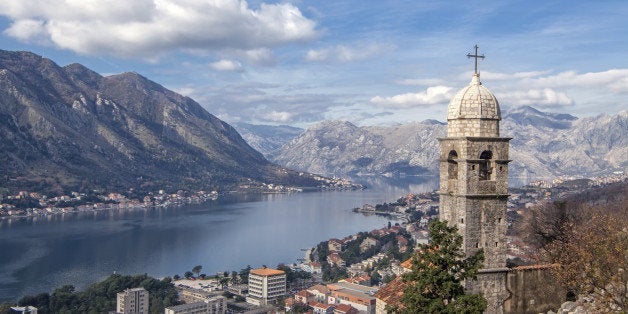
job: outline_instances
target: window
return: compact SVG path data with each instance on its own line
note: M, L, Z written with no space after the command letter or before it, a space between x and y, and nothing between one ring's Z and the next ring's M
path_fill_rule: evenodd
M480 156L481 161L480 162L479 175L479 179L482 180L490 180L491 178L492 171L491 162L492 157L493 159L492 152L486 150L481 153Z
M449 153L447 160L448 164L448 175L449 179L457 179L458 177L458 164L456 160L458 157L457 153L455 150L451 150Z

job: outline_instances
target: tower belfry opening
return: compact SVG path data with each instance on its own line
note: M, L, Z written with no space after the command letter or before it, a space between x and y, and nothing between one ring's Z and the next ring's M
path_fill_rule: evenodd
M479 59L485 59L484 54L478 54L478 45L474 45L475 52L466 56L475 59L474 72L469 85L458 91L450 102L447 111L447 137L439 139L440 145L440 219L448 222L449 225L456 226L463 237L463 250L469 256L480 250L484 250L485 260L477 281L465 282L465 289L474 292L482 292L489 303L488 312L501 312L500 308L508 294L505 287L506 273L506 208L508 196L509 138L501 137L499 131L501 115L498 99L481 83L477 65Z

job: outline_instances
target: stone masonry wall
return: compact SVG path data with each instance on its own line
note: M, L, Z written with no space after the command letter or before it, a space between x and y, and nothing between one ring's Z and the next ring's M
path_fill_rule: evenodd
M504 301L504 313L540 313L558 309L566 299L567 291L564 287L557 285L550 273L552 267L558 267L555 265L536 265L513 268L507 273L506 284L506 288L511 295Z

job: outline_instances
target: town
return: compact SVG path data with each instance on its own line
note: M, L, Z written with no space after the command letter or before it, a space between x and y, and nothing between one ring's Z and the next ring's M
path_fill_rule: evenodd
M200 204L218 199L220 194L235 193L291 193L302 192L304 188L254 182L250 181L240 184L235 190L223 192L202 190L193 192L183 190L171 191L159 190L155 192L136 191L132 188L123 193L94 190L88 193L80 192L71 192L53 196L38 192L20 191L14 195L4 195L0 192L0 219L18 219L28 217L34 218L55 215L110 210L148 210L156 208L164 208L195 204ZM345 179L315 176L316 180L320 183L318 189L323 190L347 190L364 189L363 185L354 183Z
M374 205L368 204L352 210L357 213L369 215L373 214L389 216L395 223L391 222L381 228L347 236L341 239L332 238L304 251L304 258L293 264L280 264L273 268L263 265L258 268L247 267L238 271L225 271L209 276L203 273L201 264L187 271L181 276L177 274L172 277L179 298L184 304L166 307L164 313L277 313L281 312L329 314L362 313L384 313L388 302L397 302L400 296L399 291L388 289L386 285L411 269L410 257L417 245L428 242L427 223L438 216L438 193L434 192L407 195L394 202ZM510 189L511 196L508 203L509 226L513 217L542 202L549 202L596 187L627 181L625 173L616 173L607 176L588 179L560 178L551 182L537 181L523 187ZM148 313L149 292L141 287L123 290L117 293L117 313L127 313L130 307L141 313ZM508 236L508 260L527 260L526 251L516 237ZM16 307L16 310L30 311L28 307Z

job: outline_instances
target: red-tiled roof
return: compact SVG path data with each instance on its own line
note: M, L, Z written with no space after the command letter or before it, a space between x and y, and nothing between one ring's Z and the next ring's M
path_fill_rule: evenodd
M279 270L268 268L261 268L259 269L252 269L250 272L250 273L262 276L268 276L285 274L285 272L281 270Z
M389 306L401 306L401 301L405 289L408 285L408 283L404 282L401 276L399 276L382 288L375 293L375 297L385 303Z
M358 310L350 305L346 304L338 304L334 310L334 313L343 314L347 314L358 313Z

